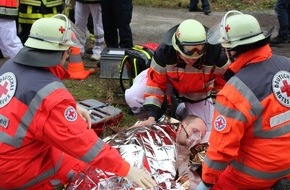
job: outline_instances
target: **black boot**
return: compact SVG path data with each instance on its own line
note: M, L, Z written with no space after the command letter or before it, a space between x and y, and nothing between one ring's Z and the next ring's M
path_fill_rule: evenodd
M201 8L197 7L195 8L189 8L189 12L202 12L203 10Z
M270 45L274 45L283 44L289 43L289 38L287 37L281 36L283 35L278 35L278 36L273 38L273 39L270 40Z

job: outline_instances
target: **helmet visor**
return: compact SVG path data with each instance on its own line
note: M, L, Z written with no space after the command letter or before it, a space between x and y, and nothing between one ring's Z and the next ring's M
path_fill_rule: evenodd
M223 17L219 23L217 23L210 28L207 33L207 40L209 44L216 45L216 44L229 42L229 40L227 34L228 26L226 26L226 19L229 15L236 14L244 14L238 11L233 10L228 12L223 16Z
M62 14L58 14L52 17L56 18L61 19L65 21L66 23L66 28L65 33L61 42L60 41L60 45L64 45L71 46L80 47L80 48L84 47L84 46L86 42L86 38L84 33L72 22L64 15Z
M30 33L29 37L37 40L51 43L56 44L60 46L67 47L66 49L71 46L79 47L80 48L84 47L86 40L85 34L73 23L64 15L62 14L58 14L52 17L55 18L60 19L65 21L65 27L60 27L59 30L62 33L64 33L62 38L60 39L56 37L51 37L40 35L41 34L34 35Z
M220 29L221 27L221 23L218 23L214 25L208 30L207 35L207 42L210 44L215 45L220 43L221 41L221 33Z

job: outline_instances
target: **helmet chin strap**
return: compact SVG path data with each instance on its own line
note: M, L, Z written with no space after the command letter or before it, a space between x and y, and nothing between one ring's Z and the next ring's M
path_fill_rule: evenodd
M236 59L240 54L238 51L227 51L227 53L228 57L231 62L234 62Z
M234 62L237 57L236 54L233 54L233 56L230 52L229 55L229 60L232 62Z
M228 58L231 62L231 63L235 61L241 53L241 52L230 50L232 51L227 51L227 54ZM225 72L222 77L225 81L228 81L231 77L235 75L236 71L232 70L233 69L228 68Z

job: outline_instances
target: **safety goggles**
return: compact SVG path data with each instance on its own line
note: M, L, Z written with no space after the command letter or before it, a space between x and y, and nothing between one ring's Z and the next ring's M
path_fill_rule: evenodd
M196 53L199 55L202 55L204 52L204 48L200 49L199 49L194 46L183 46L182 45L183 49L180 49L185 55L192 56Z
M194 42L196 43L188 42L183 42L181 43L177 38L175 34L175 36L176 44L182 53L188 56L200 55L204 54L205 49L204 47L201 49L197 48L197 46L205 44L204 43L204 41L200 42Z

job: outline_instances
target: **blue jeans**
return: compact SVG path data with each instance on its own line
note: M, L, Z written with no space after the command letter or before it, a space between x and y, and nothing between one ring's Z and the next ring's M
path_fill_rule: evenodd
M279 24L279 33L278 35L287 39L290 34L290 29L289 31L290 23L290 0L277 0L277 2L275 8L275 12L276 12Z
M190 5L189 10L196 10L197 8L197 7L199 0L190 0ZM201 0L202 5L202 9L205 10L210 10L210 5L208 0Z

